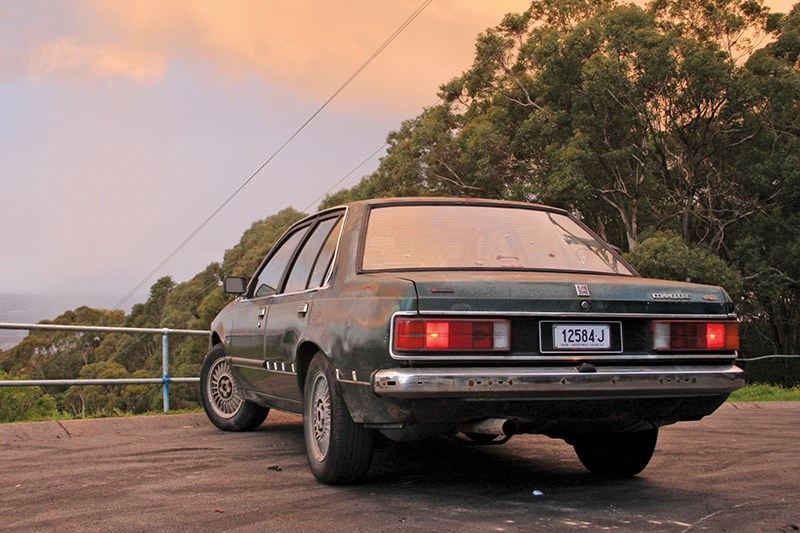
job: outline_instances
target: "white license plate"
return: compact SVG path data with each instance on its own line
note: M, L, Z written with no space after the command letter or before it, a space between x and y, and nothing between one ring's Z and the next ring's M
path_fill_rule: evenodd
M566 324L553 324L553 344L556 349L576 350L581 349L610 349L611 345L610 334L610 325Z

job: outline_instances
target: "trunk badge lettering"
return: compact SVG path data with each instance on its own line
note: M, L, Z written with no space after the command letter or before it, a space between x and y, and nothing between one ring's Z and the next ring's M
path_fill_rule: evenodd
M590 292L589 288L587 284L575 284L575 288L578 296L583 296L587 297L590 296Z
M690 300L690 295L686 293L653 293L652 298L658 300Z

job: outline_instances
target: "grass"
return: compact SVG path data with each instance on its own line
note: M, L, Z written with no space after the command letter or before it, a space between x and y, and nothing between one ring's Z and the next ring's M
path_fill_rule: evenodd
M161 410L156 410L139 413L135 413L116 409L112 411L105 411L96 413L92 413L82 416L65 411L55 411L48 413L21 419L0 422L0 424L9 424L19 422L65 421L66 420L79 420L84 419L107 418L142 416L152 416L180 414L196 414L205 412L201 407L186 409L175 409L166 414Z
M761 384L755 383L738 390L731 394L728 400L730 402L779 401L800 401L800 386L787 388L777 385Z

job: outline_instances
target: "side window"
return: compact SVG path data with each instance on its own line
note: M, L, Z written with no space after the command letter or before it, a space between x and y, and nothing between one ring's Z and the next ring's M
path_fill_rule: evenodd
M314 266L308 286L312 288L321 286L325 281L325 277L330 267L338 241L342 226L343 219L339 218L337 224L331 232L321 250Z
M259 297L268 296L276 293L282 276L298 245L307 231L307 227L298 230L287 239L283 243L270 259L259 274L254 296Z
M338 220L336 217L320 221L306 242L291 269L284 292L295 292L305 290L308 286L309 278L320 254L320 250L327 241L332 229Z

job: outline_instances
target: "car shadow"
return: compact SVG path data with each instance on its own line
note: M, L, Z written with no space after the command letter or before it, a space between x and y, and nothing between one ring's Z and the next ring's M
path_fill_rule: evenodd
M380 496L392 498L413 496L416 501L427 499L461 508L466 504L475 511L495 512L498 502L520 506L537 505L541 510L558 517L576 510L606 514L616 509L635 514L647 514L657 510L666 510L713 496L713 486L706 494L661 475L657 467L630 479L610 479L593 476L579 462L571 446L563 441L539 435L519 435L502 445L474 445L449 437L442 436L414 442L383 441L375 450L367 478L361 484L327 488L346 491L352 496L366 497ZM301 423L297 419L265 424L256 432L279 437L285 447L296 448L295 452L305 455Z

